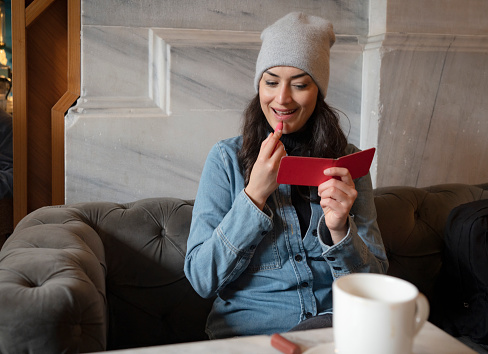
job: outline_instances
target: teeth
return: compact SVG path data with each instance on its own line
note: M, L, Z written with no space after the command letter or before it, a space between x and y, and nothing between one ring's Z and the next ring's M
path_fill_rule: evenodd
M288 115L293 113L294 112L296 111L294 110L285 111L281 111L273 110L279 115Z

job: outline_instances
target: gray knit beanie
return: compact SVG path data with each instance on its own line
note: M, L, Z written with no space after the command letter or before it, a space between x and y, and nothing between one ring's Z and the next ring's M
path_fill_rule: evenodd
M280 19L263 31L261 35L262 43L261 49L256 64L256 73L254 81L256 92L258 92L259 86L259 82L263 74L267 69L278 66L290 66L298 68L309 74L314 80L324 97L326 97L329 78L329 70L330 48L335 43L335 36L332 23L322 18L315 16L310 16L303 13L293 12Z

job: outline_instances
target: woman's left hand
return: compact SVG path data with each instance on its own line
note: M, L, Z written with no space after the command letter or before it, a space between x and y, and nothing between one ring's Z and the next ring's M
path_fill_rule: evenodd
M324 171L324 175L335 177L319 185L318 190L318 194L321 199L320 204L323 210L325 217L325 222L331 233L332 239L335 244L341 240L346 236L348 229L348 217L353 204L357 197L357 192L352 178L348 170L345 168L334 167Z

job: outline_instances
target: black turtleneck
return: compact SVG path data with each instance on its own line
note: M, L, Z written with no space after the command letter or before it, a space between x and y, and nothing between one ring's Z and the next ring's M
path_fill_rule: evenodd
M312 195L316 195L317 191L316 186L313 194L310 190L312 187L291 185L291 194L292 204L296 211L299 221L302 239L304 237L310 225L311 213L310 202L318 202L318 196L316 200L311 200ZM305 148L308 142L313 138L312 129L309 123L302 130L289 134L283 134L280 139L284 145L288 155L293 156L309 156L311 155L310 151L306 151ZM328 245L334 245L328 228L326 234L322 235L323 242ZM268 123L268 129L270 132L274 131Z
M302 238L304 237L309 227L311 215L310 198L310 187L291 185L291 194L292 204L296 211L300 226ZM281 140L285 147L287 154L291 156L308 156L311 154L307 151L303 151L306 144L308 142L312 139L312 133L310 128L306 125L303 130L289 134L283 134L280 140ZM271 126L268 125L270 130L271 130Z

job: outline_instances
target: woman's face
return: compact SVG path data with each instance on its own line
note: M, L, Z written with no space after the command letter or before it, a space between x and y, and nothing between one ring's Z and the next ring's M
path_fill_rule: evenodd
M283 133L287 134L295 132L301 129L309 119L315 108L318 92L318 87L310 76L305 72L294 67L282 66L269 68L264 72L259 84L259 94L261 107L271 128L275 128L278 122L283 121Z

